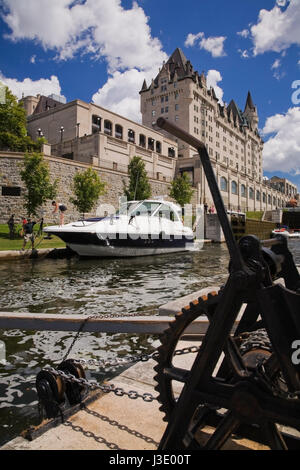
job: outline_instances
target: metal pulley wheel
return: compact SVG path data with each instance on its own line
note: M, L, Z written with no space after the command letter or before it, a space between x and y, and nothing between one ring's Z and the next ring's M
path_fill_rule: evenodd
M65 393L69 401L70 405L75 405L81 402L86 391L86 386L75 383L67 382L66 387ZM85 379L85 373L83 368L80 364L76 363L71 359L67 359L60 364L57 369L71 375L78 379L82 378Z
M40 404L44 407L48 419L56 417L60 409L60 405L64 404L65 400L65 382L59 377L46 370L41 370L38 374L36 378L36 387L39 399Z

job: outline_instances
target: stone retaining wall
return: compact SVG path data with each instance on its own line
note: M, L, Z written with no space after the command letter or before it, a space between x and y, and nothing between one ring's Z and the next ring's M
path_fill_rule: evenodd
M25 189L20 177L20 170L22 163L23 156L19 153L6 153L1 152L0 155L0 186L14 186L21 187L21 196L2 196L0 192L0 223L6 223L10 215L14 212L16 222L20 222L20 218L26 214L23 206ZM68 209L65 216L65 223L76 220L80 215L70 202L70 198L73 194L71 189L74 175L79 171L85 171L90 165L84 163L71 161L56 157L45 157L45 160L49 163L51 179L59 178L57 202L58 201L66 205ZM98 172L102 180L106 182L106 194L100 197L99 201L98 210L96 204L94 213L88 215L102 215L106 209L110 213L110 205L117 209L119 205L119 198L123 193L123 181L128 185L128 174L112 170L104 169L94 166L93 168ZM170 183L149 179L152 190L152 196L167 196L170 188ZM58 217L51 214L52 211L51 200L43 207L44 213L44 218L46 223L57 223ZM192 200L196 201L197 197L196 191Z

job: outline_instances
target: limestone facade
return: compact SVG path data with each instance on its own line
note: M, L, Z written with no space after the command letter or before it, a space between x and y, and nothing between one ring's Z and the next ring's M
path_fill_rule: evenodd
M55 156L63 157L71 160L84 162L112 169L127 169L131 159L135 155L139 156L144 160L146 169L150 178L169 182L174 178L176 165L177 147L173 140L166 138L162 133L132 121L115 113L109 111L92 103L86 103L80 100L75 100L65 104L58 103L57 107L49 107L45 110L38 105L38 111L28 116L27 126L29 135L34 139L42 133L52 148L51 153ZM27 107L27 98L23 98L23 102Z
M180 127L201 141L206 145L224 201L225 206L232 210L270 210L277 207L284 207L289 197L264 181L263 177L262 158L263 142L258 131L258 116L256 107L249 91L243 113L233 99L229 104L220 104L213 88L207 86L205 74L194 71L193 66L180 49L176 49L167 62L163 65L155 79L148 86L145 80L140 93L142 120L144 125L157 129L156 120L161 116ZM212 204L212 198L202 168L199 157L195 150L182 141L175 139L178 147L177 173L187 172L192 182L198 189L200 203ZM167 137L172 138L170 134L166 133Z

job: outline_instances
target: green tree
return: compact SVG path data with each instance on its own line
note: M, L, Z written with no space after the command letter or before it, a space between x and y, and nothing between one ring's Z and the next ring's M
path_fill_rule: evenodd
M4 98L0 102L0 149L6 150L24 152L29 151L35 151L39 152L41 149L41 145L46 139L39 139L35 142L27 135L26 124L26 113L22 103L18 103L17 99L5 85L5 93L2 94ZM3 87L4 85L0 83L0 87Z
M42 154L37 152L35 153L26 153L24 157L23 168L20 173L22 181L23 181L27 190L25 197L25 202L24 206L28 216L37 216L37 211L47 200L56 198L58 179L51 183L50 178L49 167Z
M188 176L186 172L181 175L177 176L172 182L171 184L171 188L169 194L179 205L183 206L190 203L192 196L194 191L192 187Z
M101 195L105 194L105 189L106 183L101 180L97 172L91 168L89 168L85 171L80 173L76 173L73 180L73 190L75 197L70 198L70 201L84 217L84 214L91 211Z
M129 179L129 183L128 187L124 186L124 193L129 201L132 200L139 200L148 199L151 195L151 188L150 184L148 180L147 173L145 169L145 165L141 157L134 156L128 166Z

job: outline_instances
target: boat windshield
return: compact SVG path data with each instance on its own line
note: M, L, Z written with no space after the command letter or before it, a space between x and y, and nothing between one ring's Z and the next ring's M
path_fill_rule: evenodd
M116 211L116 215L131 215L132 211L139 205L139 202L129 202L127 203L121 204L120 208Z
M161 204L161 202L145 201L143 201L143 202L133 209L130 213L131 216L147 215L152 216L152 215L157 209Z

